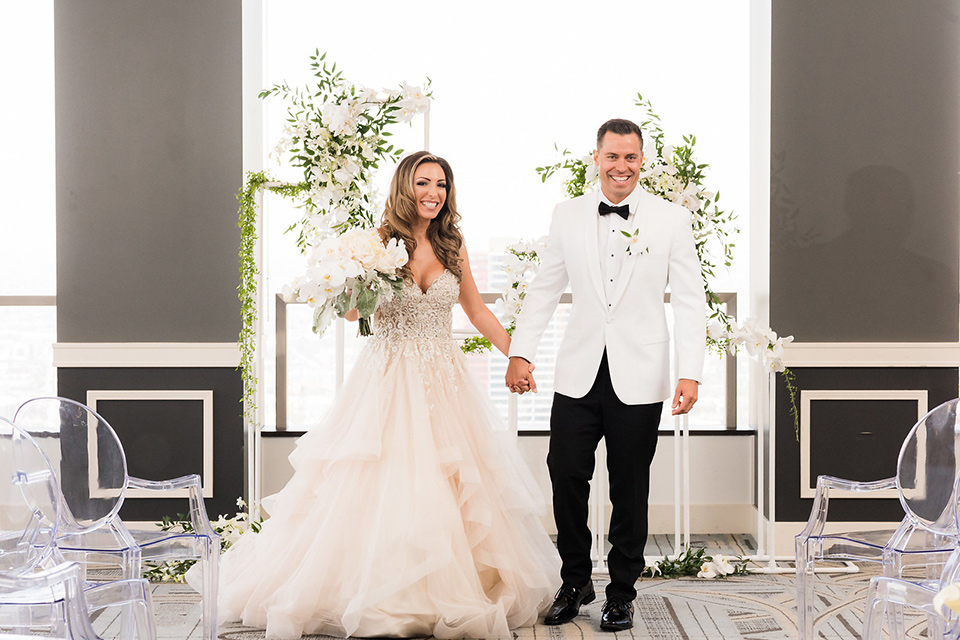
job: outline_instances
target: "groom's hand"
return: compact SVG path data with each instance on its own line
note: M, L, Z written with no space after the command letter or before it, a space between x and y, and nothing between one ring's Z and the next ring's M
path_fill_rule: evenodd
M511 391L522 395L526 391L537 391L536 383L532 374L536 366L521 357L515 356L510 358L507 371L505 377L505 386Z
M680 379L678 382L672 404L672 415L678 415L688 413L696 402L698 397L698 381L687 379Z

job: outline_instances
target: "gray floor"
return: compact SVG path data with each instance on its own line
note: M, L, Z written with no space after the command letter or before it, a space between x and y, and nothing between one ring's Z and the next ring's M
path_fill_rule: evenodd
M618 634L600 632L598 626L602 599L584 608L576 620L560 627L538 626L516 630L515 638L638 638L692 640L724 638L750 638L756 640L792 639L797 637L793 574L775 575L758 574L722 580L689 578L669 580L644 578L638 585L636 625L632 631ZM862 625L862 604L869 579L876 572L872 566L865 566L860 573L818 576L818 640L859 639ZM154 602L160 640L192 640L201 638L199 595L186 585L158 584L154 586ZM755 550L752 537L743 535L694 536L691 546L726 555L748 555ZM264 632L233 624L223 624L218 635L223 640L261 640ZM654 559L673 552L673 536L653 536L647 545L647 558ZM98 631L106 638L115 638L119 627L116 617L105 615L96 620ZM907 638L925 638L924 619L911 617L907 621ZM606 579L597 575L596 586L602 592Z

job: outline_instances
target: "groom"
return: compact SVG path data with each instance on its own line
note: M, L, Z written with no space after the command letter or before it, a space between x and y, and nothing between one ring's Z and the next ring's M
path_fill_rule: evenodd
M608 632L632 628L635 583L644 567L650 464L654 455L663 400L671 396L669 335L662 296L670 284L678 381L673 395L672 414L687 413L696 401L705 351L705 294L688 210L650 194L638 185L643 157L642 131L633 122L615 118L599 127L593 159L599 170L600 190L556 205L539 273L529 287L512 338L505 385L513 391L537 390L530 368L539 341L567 285L571 287L573 302L565 335L557 356L548 459L563 583L544 622L558 625L574 619L581 605L594 601L588 508L589 484L595 465L595 451L600 439L605 437L612 512L608 538L612 548L608 556L610 576L600 627Z

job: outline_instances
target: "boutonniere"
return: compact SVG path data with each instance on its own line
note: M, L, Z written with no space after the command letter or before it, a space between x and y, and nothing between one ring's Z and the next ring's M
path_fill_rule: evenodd
M649 247L640 245L639 229L636 229L632 234L626 231L620 231L625 237L627 242L626 251L628 255L641 255L649 251Z

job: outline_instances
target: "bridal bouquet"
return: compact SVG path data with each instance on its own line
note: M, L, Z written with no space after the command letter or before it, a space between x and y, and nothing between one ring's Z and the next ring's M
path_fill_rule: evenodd
M371 335L370 319L379 304L401 294L403 281L396 271L408 262L407 249L394 238L384 245L377 230L369 229L352 229L340 235L328 237L309 252L307 273L282 288L282 295L286 301L305 302L314 309L313 331L322 336L334 317L344 317L349 310L356 308L359 313L359 335Z

